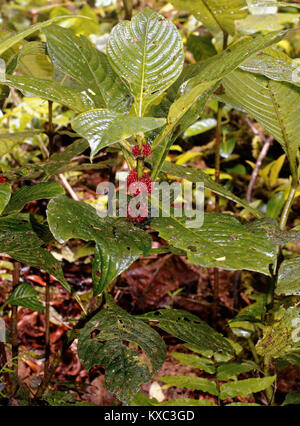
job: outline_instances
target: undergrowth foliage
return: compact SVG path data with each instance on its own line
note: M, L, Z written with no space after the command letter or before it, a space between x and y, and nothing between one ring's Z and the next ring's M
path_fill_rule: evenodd
M34 288L27 283L19 283L18 263L41 269L57 280L79 303L83 313L72 331L65 336L61 350L50 358L46 329L46 358L44 376L39 387L30 393L28 403L74 405L77 401L65 400L51 389L52 376L64 352L78 338L78 355L85 370L101 365L105 368L106 386L123 404L144 405L212 405L216 404L255 405L257 401L250 395L265 391L258 403L271 404L276 400L276 374L281 365L300 363L298 339L300 282L299 257L288 255L285 244L300 241L300 230L287 228L290 212L298 190L300 133L299 128L300 97L299 78L300 68L279 46L290 34L280 26L274 32L254 25L252 12L245 0L226 1L172 0L174 7L193 14L217 40L214 46L210 37L195 36L191 40L194 63L185 66L182 34L172 20L149 8L135 12L131 20L120 21L110 31L105 53L97 49L83 33L60 25L60 21L68 22L73 16L60 16L33 26L0 41L1 64L6 66L0 77L2 99L8 96L7 87L49 102L49 122L46 130L48 158L22 165L18 168L4 168L0 181L0 251L14 259L14 288L1 310L3 314L11 307L11 321L15 319L18 306L45 312L49 324L49 284L46 290L45 303L41 303ZM119 307L110 294L116 278L140 257L153 253L150 229L167 242L166 251L186 256L188 263L198 266L233 271L245 270L265 275L269 289L230 320L227 337L191 313L169 308L141 315L131 315ZM276 214L266 214L257 203L248 203L220 183L220 151L230 156L234 146L220 145L216 136L216 156L215 179L199 169L170 162L169 152L179 138L192 131L205 114L205 107L212 99L218 103L218 115L222 118L222 109L246 113L260 124L281 146L288 161L290 178L288 191L272 201ZM74 158L88 151L91 161L108 149L120 152L127 164L129 172L127 180L129 200L141 193L133 184L142 183L146 186L146 204L140 203L140 216L136 217L128 207L127 217L99 217L95 207L68 195L56 178L71 169ZM205 211L203 227L192 229L186 225L188 217L150 217L147 204L154 182L171 181L204 182L205 188L220 197L215 212ZM46 247L73 239L93 242L93 296L98 302L97 308L79 296L66 280L60 263ZM213 395L216 401L180 399L163 403L139 393L141 385L154 377L169 385L197 390ZM5 359L5 343L1 342L1 397L4 402L17 395L21 386L17 376L18 345L16 339L16 328L13 324L6 345L12 349L12 364ZM184 352L172 354L178 361L206 373L209 377L157 376L166 358L166 347L160 331L175 337L184 345ZM68 119L72 124L67 133L74 139L63 152L54 152L53 106L58 104L71 111ZM36 137L43 130L0 134L1 154L6 155L28 137ZM22 211L29 202L48 199L46 219ZM20 66L28 55L41 60L33 62L31 74ZM237 204L233 215L222 209L222 200ZM43 41L21 42L41 30ZM299 395L292 394L286 400L299 401ZM241 373L248 373L248 378L238 378ZM221 131L222 122L218 120L217 130ZM268 179L270 171L265 171L264 179ZM277 177L281 170L276 162Z

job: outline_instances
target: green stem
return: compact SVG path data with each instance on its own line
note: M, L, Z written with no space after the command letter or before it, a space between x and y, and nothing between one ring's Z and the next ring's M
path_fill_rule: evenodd
M260 360L259 360L255 346L251 338L247 338L248 344L252 354L255 361L258 366L260 365Z
M19 350L18 345L18 333L17 320L18 306L12 305L11 322L11 332L12 354L12 359L15 359L14 368L14 374L12 386L12 395L16 392L18 384L18 354ZM18 286L20 277L20 266L21 266L19 262L14 262L13 277L13 290Z
M285 204L281 217L280 224L280 228L282 231L285 230L285 229L289 215L289 214L291 210L294 199L297 189L297 181L296 179L292 179L291 185L288 197Z

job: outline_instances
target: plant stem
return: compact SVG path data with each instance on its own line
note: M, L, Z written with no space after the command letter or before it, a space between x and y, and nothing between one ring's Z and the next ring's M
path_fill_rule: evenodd
M255 361L258 366L260 365L260 361L257 354L255 346L251 338L247 338L248 344L252 354Z
M50 360L50 281L49 276L46 282L45 295L45 355L44 372L44 376L46 376L48 372Z
M6 366L7 364L7 357L6 353L5 346L4 342L0 342L0 370ZM6 386L6 390L8 394L11 394L12 390L12 388L10 378L8 372L3 372L3 378L5 382Z
M220 148L221 144L222 124L222 114L223 104L219 102L218 104L217 121L216 135L215 142L215 180L218 184L220 180ZM214 280L213 295L213 299L212 316L213 324L216 325L217 321L218 308L219 298L219 272L218 268L214 268ZM220 211L219 198L216 194L215 203L215 211L218 212Z
M53 116L53 103L52 101L48 101L48 129L47 133L49 140L48 149L50 156L53 152L53 143L54 135Z
M125 19L127 20L131 20L132 14L132 0L123 0L123 3L125 11Z
M18 378L18 333L17 320L18 306L12 305L11 318L11 333L12 353L12 357L15 361L14 368L14 374L12 386L12 396L16 392L17 388ZM13 290L18 286L20 277L20 266L21 266L19 262L14 262L13 277Z
M294 199L297 189L297 181L296 179L292 179L291 185L288 197L285 204L281 217L280 224L280 228L282 231L285 230L285 229L290 211L291 210Z

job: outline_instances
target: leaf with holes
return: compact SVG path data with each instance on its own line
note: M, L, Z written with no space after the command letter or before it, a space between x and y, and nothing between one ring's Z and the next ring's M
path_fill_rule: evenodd
M138 13L131 21L124 21L115 26L112 31L109 38L107 49L108 58L115 72L127 83L134 98L136 115L143 116L150 105L169 87L180 76L183 66L184 58L182 41L179 33L174 24L167 20L161 15L146 7L142 12Z
M212 353L219 353L223 352L231 354L235 352L229 342L220 334L196 316L185 311L170 309L165 309L148 313L140 316L140 318L146 321L155 322L155 325L170 334L205 351L212 351Z
M106 372L106 386L111 392L115 393L118 398L128 403L139 390L141 383L149 381L153 375L159 371L165 359L166 353L166 348L164 342L158 333L139 319L129 314L122 309L116 306L111 296L106 295L106 307L92 318L83 329L80 335L78 343L78 355L85 368L88 369L96 365L104 365ZM147 356L148 360L139 353L132 344L136 344ZM129 345L125 345L125 342L129 342Z
M175 247L186 250L189 262L196 265L200 265L204 267L217 267L230 270L238 270L245 269L260 272L266 275L270 275L270 268L276 263L276 245L271 239L266 231L262 228L254 229L241 224L236 218L225 214L211 213L205 213L203 227L195 228L190 228L185 225L186 222L184 218L166 217L154 218L151 223L151 227L160 233L158 234Z
M31 224L25 220L23 215L12 215L12 216L0 218L0 252L7 254L18 261L45 271L54 276L63 286L67 291L73 294L78 303L80 304L80 300L65 279L61 266L51 254L41 246L43 246L44 242L38 238L37 234L33 230Z
M130 266L141 255L147 255L151 249L152 241L149 235L145 232L139 229L135 229L131 223L125 218L119 218L108 217L102 218L98 216L96 209L90 206L85 203L72 200L64 196L60 196L50 201L47 212L49 225L52 233L58 241L63 242L73 238L77 238L86 241L95 241L96 245L96 256L93 268L94 294L98 295L120 274Z

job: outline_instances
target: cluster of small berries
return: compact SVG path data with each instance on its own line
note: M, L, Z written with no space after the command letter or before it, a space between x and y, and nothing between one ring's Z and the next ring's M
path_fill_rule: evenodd
M141 189L139 183L145 184L148 194L152 193L152 181L148 173L144 173L141 178L138 178L138 174L136 169L133 169L129 174L127 178L127 185L129 189L129 194L136 196L141 193ZM129 204L127 211L128 218L132 221L135 221L139 223L145 221L148 215L148 201L146 198L145 200L141 200L139 210L139 216L137 217L135 216Z
M142 148L142 150L138 145L134 145L132 148L132 153L134 157L138 157L142 156L146 158L150 156L151 152L152 152L151 149L150 145L147 143L143 143Z
M6 178L2 176L0 176L0 183L5 183L6 182Z

